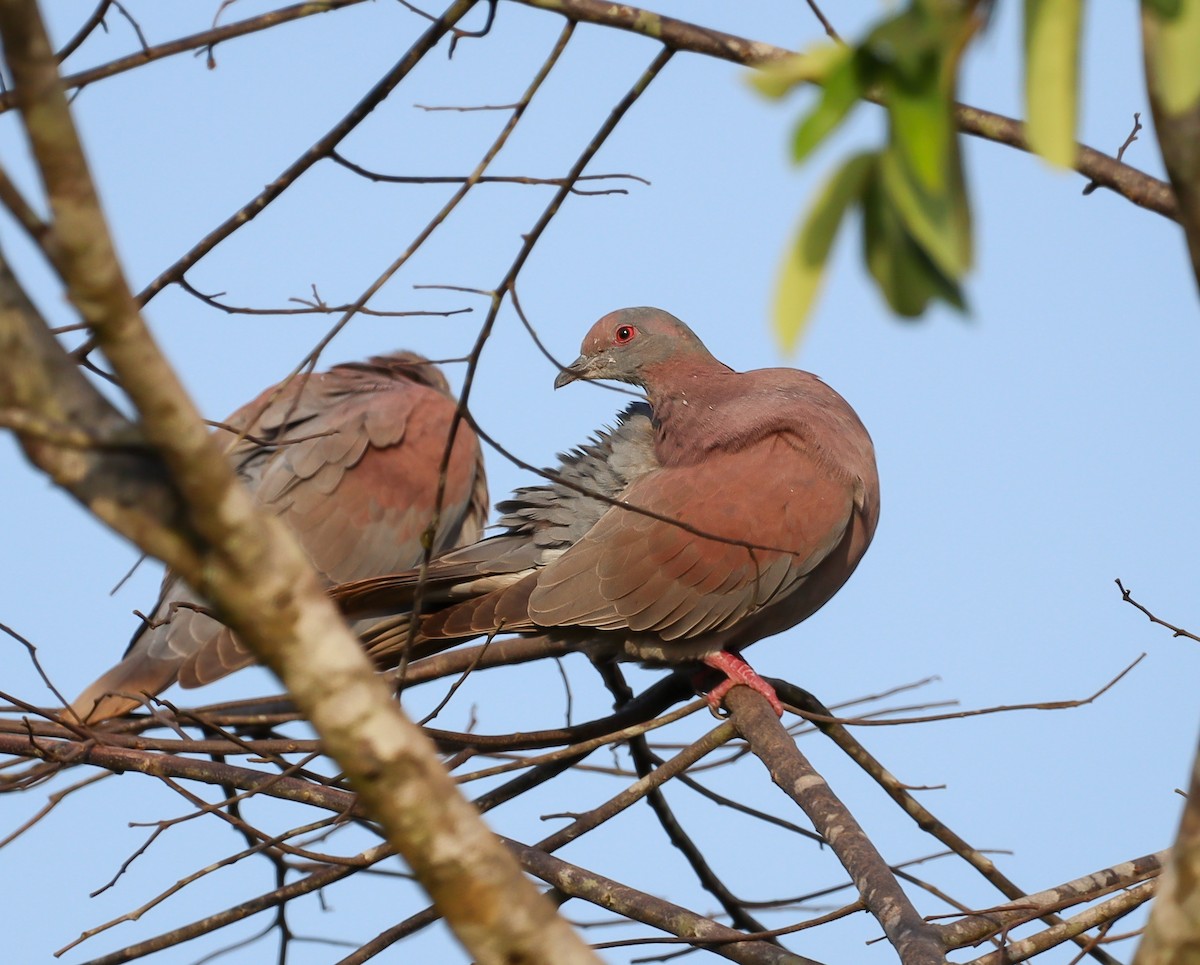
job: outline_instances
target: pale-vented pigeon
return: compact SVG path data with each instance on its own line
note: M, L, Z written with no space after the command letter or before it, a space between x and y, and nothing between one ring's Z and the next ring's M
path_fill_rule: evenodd
M258 503L287 522L324 583L331 585L417 566L423 557L422 538L435 513L439 475L456 406L443 374L432 364L414 353L402 352L349 363L269 389L227 419L227 429L216 430L222 444L234 444L228 456ZM185 688L203 685L252 663L254 658L222 624L189 604L203 606L203 601L179 578L168 572L151 620L135 636L123 660L84 691L71 707L81 719L96 721L120 715L139 705L138 694L157 694L178 680ZM475 433L463 421L458 427L448 466L433 549L439 552L476 541L486 520L488 500L481 450ZM373 621L360 621L357 631L368 631Z
M852 408L812 373L780 368L738 373L716 360L686 324L659 309L633 308L610 313L594 325L583 342L583 354L557 377L556 388L579 379L612 379L644 387L650 407L632 407L617 430L563 461L563 483L524 490L506 507L505 532L441 557L427 571L415 641L424 647L499 632L544 634L573 641L589 651L656 664L702 662L729 677L708 696L714 708L733 684L745 683L764 693L780 711L774 692L737 655L746 645L802 622L831 598L852 573L872 539L879 513L879 486L872 441ZM337 588L333 593L350 615L402 611L410 605L418 577L414 571ZM576 484L617 500L618 506L577 494ZM407 618L397 617L388 648Z

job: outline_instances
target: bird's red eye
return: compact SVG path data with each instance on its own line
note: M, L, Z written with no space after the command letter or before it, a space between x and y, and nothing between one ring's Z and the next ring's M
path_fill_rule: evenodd
M636 334L636 329L628 325L620 325L615 331L615 336L614 340L616 344L625 344L632 340Z

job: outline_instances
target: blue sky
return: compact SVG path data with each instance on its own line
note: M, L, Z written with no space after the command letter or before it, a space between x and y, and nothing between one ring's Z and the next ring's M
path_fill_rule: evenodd
M1132 675L1090 707L859 731L859 737L906 784L946 786L920 799L975 846L1013 849L1000 866L1030 891L1169 845L1196 741L1198 646L1153 626L1120 599L1114 577L1165 619L1200 629L1195 593L1200 522L1191 503L1200 465L1195 438L1196 288L1177 227L1105 191L1081 197L1082 180L1006 147L965 139L978 251L966 318L940 309L914 324L890 317L861 266L857 224L842 232L815 316L795 358L781 359L766 320L777 263L800 212L838 158L881 137L881 114L868 106L802 170L787 164L788 130L808 94L778 105L753 95L741 68L679 54L588 169L640 175L626 196L570 197L520 277L520 300L551 351L568 360L597 316L624 305L656 304L690 322L718 358L741 370L789 363L817 372L853 403L876 441L883 489L882 523L862 566L842 592L812 620L748 652L760 673L790 678L831 704L936 675L912 700L956 700L964 708L1085 697L1146 651ZM140 288L269 181L334 123L424 27L399 5L377 2L218 47L215 70L187 54L93 85L75 100L76 114L132 285ZM34 473L7 438L0 441L0 620L30 638L62 691L75 693L118 657L159 576L147 565L114 597L108 592L137 556ZM215 826L172 829L112 892L87 900L148 833L126 825L183 813L180 800L150 780L127 774L69 799L46 823L0 853L6 879L12 961L35 961L241 843ZM326 162L188 274L193 285L237 304L274 307L317 288L328 302L351 301L410 241L452 188L372 185ZM343 147L353 161L391 173L466 174L504 120L494 112L425 112L413 106L511 103L561 28L559 18L505 2L491 36L430 57ZM448 318L356 319L325 354L328 363L404 346L441 358L465 354L487 307L485 298L413 285L492 287L501 277L552 189L483 185L372 303L384 308L474 309ZM156 336L206 413L218 419L291 369L327 328L327 318L226 316L168 289L146 311ZM471 408L483 426L525 460L540 465L612 419L618 397L580 385L553 393L553 372L507 307L484 353ZM560 176L656 51L649 40L584 26L493 169L498 174ZM1161 175L1140 71L1135 4L1090 5L1080 139L1110 153L1124 140L1137 110L1147 128L1125 159ZM714 908L639 808L562 855L705 912ZM763 836L761 850L714 843L717 867L752 897L803 893L843 880L831 856L802 841ZM446 716L445 727L463 726L474 701L481 732L551 726L562 720L563 691L552 665L479 680ZM892 861L939 851L826 741L808 736L802 746ZM961 99L1005 114L1021 113L1018 5L1007 4L967 57ZM656 9L775 44L802 47L821 35L804 4L657 3ZM65 957L72 962L159 932L271 887L266 863L250 881L207 882ZM389 882L330 891L331 915L309 902L297 931L365 940L412 904ZM862 915L794 942L797 951L826 961L891 961ZM621 786L599 775L579 778L569 796L494 815L499 829L529 841L547 832L538 813L594 806ZM217 4L129 4L151 44L206 28ZM11 223L0 219L0 239L48 317L66 324L71 312ZM968 902L986 906L1002 899L970 874L945 861L922 871ZM118 18L67 65L73 69L136 49L128 24ZM3 642L1 690L48 702L18 646ZM15 179L35 191L14 115L0 117L0 157ZM744 763L728 780L761 806L792 814L760 769ZM607 702L586 667L569 661L578 720L604 713ZM250 670L183 702L262 693L272 683ZM676 793L680 814L708 839L728 816ZM461 954L436 929L413 945L411 961L458 961ZM0 798L0 835L42 804L37 792ZM50 23L61 42L93 5L59 0ZM530 478L488 454L494 499ZM887 6L861 3L838 27L849 37ZM308 943L292 949L295 963L336 961L336 950ZM186 963L233 939L226 937L151 960ZM254 963L275 955L270 939L221 959ZM266 8L244 1L223 12L222 22ZM647 952L623 948L605 955L617 963ZM570 904L571 918L600 917Z

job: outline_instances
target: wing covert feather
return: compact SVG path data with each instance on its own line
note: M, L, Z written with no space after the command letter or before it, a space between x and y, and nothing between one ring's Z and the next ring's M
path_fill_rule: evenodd
M682 525L622 507L611 507L587 534L541 572L529 604L530 615L539 626L581 626L655 633L668 641L722 629L791 590L840 542L854 512L854 489L848 480L835 477L819 460L781 434L748 451L711 453L704 461L692 465L660 468L633 483L621 501ZM759 508L751 517L746 514L748 504Z

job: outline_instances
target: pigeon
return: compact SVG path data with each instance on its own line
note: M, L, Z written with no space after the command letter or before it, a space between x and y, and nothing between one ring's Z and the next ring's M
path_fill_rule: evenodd
M436 515L438 525L431 544L434 554L477 541L487 519L488 498L480 441L464 420L457 426L439 506L439 477L457 404L438 368L416 353L399 352L349 363L273 386L235 412L217 432L237 473L262 508L279 516L291 529L326 586L418 566L425 554L423 539ZM70 706L79 720L91 723L123 715L177 682L187 689L204 685L255 662L252 654L208 610L206 604L179 576L167 571L156 607L135 634L123 660L88 687ZM353 628L367 633L371 620Z
M690 664L718 669L727 678L707 694L715 710L731 686L746 683L783 711L775 692L739 655L748 645L803 622L833 597L854 571L874 536L880 507L878 474L871 438L849 403L815 375L788 367L738 372L716 360L687 324L659 308L625 308L602 317L586 334L579 358L560 372L555 388L580 380L614 380L642 387L647 401L627 408L616 428L562 458L549 483L518 491L502 508L500 533L442 555L424 569L365 579L331 590L348 616L392 616L379 645L393 652L410 642L416 656L468 639L506 633L545 635L570 642L594 657L637 660L652 666ZM420 593L415 627L411 610Z

